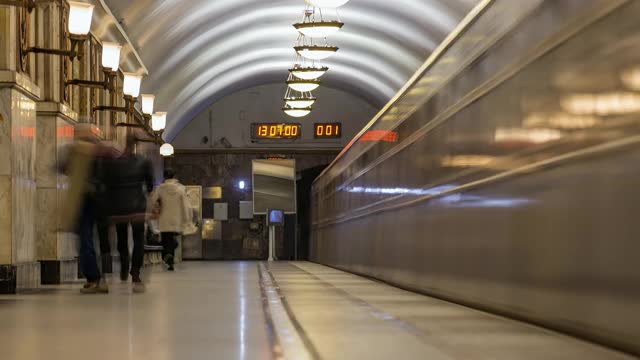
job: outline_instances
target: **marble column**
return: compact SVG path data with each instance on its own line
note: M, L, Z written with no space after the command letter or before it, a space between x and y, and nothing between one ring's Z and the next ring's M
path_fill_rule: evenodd
M37 201L36 216L38 220L36 228L37 256L41 264L41 276L43 284L58 284L77 280L78 270L77 260L78 252L78 243L75 234L58 232L61 217L66 216L61 211L67 185L67 179L57 171L62 155L62 149L73 142L74 128L78 121L78 114L66 102L64 94L63 69L67 60L63 57L44 54L33 56L36 60L36 69L38 84L42 90L41 100L37 106L36 155ZM57 2L40 4L36 12L37 16L36 43L41 47L58 49L66 46L63 36L64 28L60 22L63 9ZM78 89L67 88L71 93Z
M0 6L0 293L14 293L19 289L37 288L40 284L40 267L37 261L34 223L36 183L35 174L35 160L36 102L40 96L40 90L32 81L29 75L19 72L18 43L18 20L19 10L14 6Z
M40 284L40 265L37 260L35 234L36 182L35 168L36 144L35 140L36 130L36 102L39 97L39 89L30 80L19 73L2 69L0 73L0 155L0 209L4 209L0 213L0 293L12 293L19 289L37 288Z
M73 141L74 129L77 119L77 114L64 105L56 102L42 101L37 106L36 159L37 199L36 216L38 220L36 224L37 253L38 259L41 263L41 278L43 284L58 284L77 280L77 261L78 249L77 240L73 234L58 232L61 217L66 215L61 212L62 204L67 186L67 178L56 171L60 163L63 149Z

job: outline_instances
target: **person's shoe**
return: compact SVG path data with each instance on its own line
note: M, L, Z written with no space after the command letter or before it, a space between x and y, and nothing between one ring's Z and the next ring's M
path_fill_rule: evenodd
M109 292L108 286L106 282L103 279L102 281L94 282L90 282L84 285L80 292L84 294L99 294L97 293L105 294Z
M140 275L132 275L133 288L133 292L136 293L144 293L146 290L145 284L142 281L139 276Z
M103 279L99 281L96 287L96 292L99 293L105 294L109 293L109 290L107 282Z
M81 293L86 294L93 294L97 293L97 288L98 284L95 282L87 282L80 291Z
M126 272L122 272L121 271L120 276L121 281L125 282L128 281L128 276L130 275Z
M143 293L146 291L146 287L144 283L141 281L137 282L133 282L133 292L136 293Z
M174 271L174 266L173 265L169 265L168 269L166 270L170 271Z

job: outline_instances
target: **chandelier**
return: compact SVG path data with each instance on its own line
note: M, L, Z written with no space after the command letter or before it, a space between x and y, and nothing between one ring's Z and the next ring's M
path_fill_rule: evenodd
M324 66L323 67L309 66L303 66L297 65L290 69L289 70L290 73L297 78L305 80L314 80L318 79L324 75L328 71L328 67Z
M312 107L317 99L310 93L319 87L320 83L319 79L330 69L326 66L316 65L316 61L327 59L336 53L340 48L327 44L327 38L340 30L345 24L338 20L326 21L323 17L321 7L330 7L334 8L344 5L349 0L305 0L309 5L304 12L304 17L302 21L293 25L299 34L298 39L294 48L296 55L293 66L289 70L289 76L286 82L287 86L284 98L283 112L289 116L298 118L306 116L311 113ZM324 44L319 44L314 40L324 38ZM316 20L316 13L320 15Z
M302 45L300 46L295 46L294 48L296 52L305 58L311 60L323 60L328 58L333 55L337 52L339 48L334 46L324 45Z
M315 16L316 13L315 9L306 9L302 22L293 25L300 34L312 38L325 38L334 34L340 30L344 25L344 23L337 21L326 21L323 19L322 12L319 10L320 18L318 21Z
M282 109L287 115L298 118L306 116L312 111L311 107L299 109L289 108L286 107Z
M313 6L320 8L335 8L340 7L347 3L350 0L305 0L307 3Z
M298 79L292 78L294 79L287 80L288 87L296 91L301 92L310 92L318 88L321 83L317 80L306 80Z
M310 108L315 103L316 99L310 92L301 92L293 89L289 86L286 91L284 97L285 107L296 109L301 109Z

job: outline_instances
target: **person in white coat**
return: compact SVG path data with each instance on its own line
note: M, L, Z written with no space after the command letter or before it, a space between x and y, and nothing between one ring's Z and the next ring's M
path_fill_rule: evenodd
M186 189L175 177L175 172L167 168L164 172L165 181L152 193L151 203L156 213L158 229L161 234L161 238L163 249L162 254L164 262L167 264L169 272L174 270L174 264L175 250L178 245L177 238L191 222L190 209L187 202Z

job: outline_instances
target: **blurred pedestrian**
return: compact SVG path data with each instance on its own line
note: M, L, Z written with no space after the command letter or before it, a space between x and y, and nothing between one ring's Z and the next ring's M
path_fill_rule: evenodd
M127 137L126 148L121 156L112 160L107 167L106 181L108 197L110 202L109 211L112 221L116 223L117 237L117 246L121 262L120 277L122 281L127 281L130 273L132 278L134 292L145 292L145 286L140 277L144 258L145 220L148 194L153 190L153 171L151 161L135 153L135 148L138 141L135 135L131 134ZM131 225L133 242L133 250L131 255L129 251L128 230Z
M152 208L152 215L157 216L158 229L161 234L163 260L168 267L168 271L174 271L175 250L178 246L177 237L185 231L185 227L189 226L192 222L191 215L191 211L187 204L186 189L175 177L174 171L167 168L164 172L165 181L153 192L151 200Z
M59 165L59 170L68 176L68 189L63 204L60 221L60 230L69 232L73 231L77 234L80 242L79 263L80 268L87 281L81 291L83 293L108 293L108 286L99 269L94 243L93 231L95 222L101 211L101 195L104 189L100 169L103 163L105 154L109 153L100 142L100 132L98 128L90 124L78 124L74 130L74 143L66 149Z

